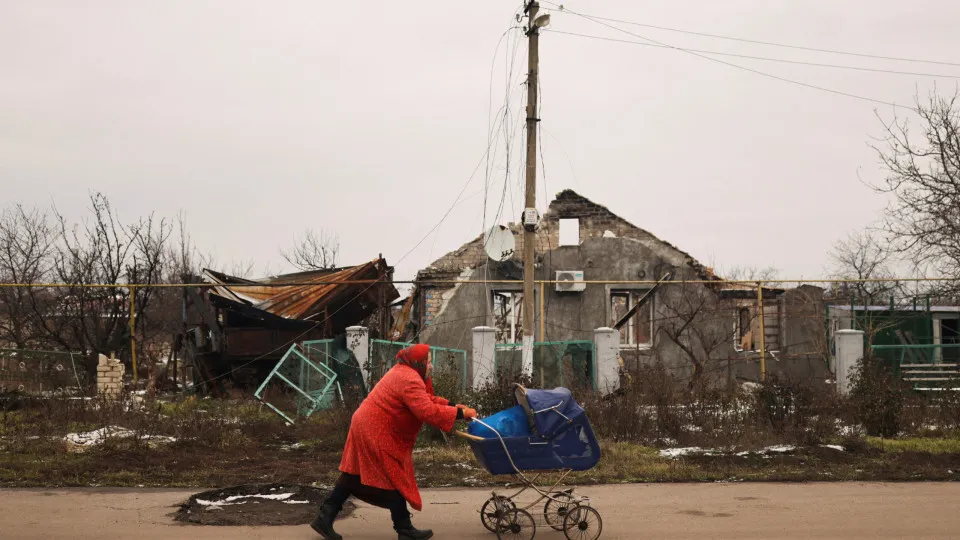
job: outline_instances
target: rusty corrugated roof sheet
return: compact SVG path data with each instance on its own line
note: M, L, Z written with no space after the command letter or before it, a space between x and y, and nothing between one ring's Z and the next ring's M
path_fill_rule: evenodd
M383 259L379 258L364 264L348 268L291 274L256 280L237 278L209 270L204 269L204 279L218 285L212 288L217 295L251 305L266 312L289 319L306 319L323 312L328 305L347 294L357 296L374 286L370 284L353 284L344 282L374 280L387 275L388 267ZM389 283L385 301L390 302L399 297L399 292ZM292 283L288 286L276 286L282 283Z

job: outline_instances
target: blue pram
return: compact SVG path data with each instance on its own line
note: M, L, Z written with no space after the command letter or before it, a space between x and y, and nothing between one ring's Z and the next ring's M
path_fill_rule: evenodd
M591 507L589 499L575 494L573 489L558 490L559 486L571 472L591 469L600 461L600 448L584 410L575 400L567 387L548 390L528 389L516 384L515 397L518 405L482 420L471 421L466 433L457 433L467 438L478 461L493 475L515 475L524 486L512 495L500 495L496 491L481 509L481 520L484 526L500 538L533 538L538 521L564 533L569 540L596 540L601 535L602 521L597 510ZM560 476L548 489L535 485L540 475L557 472ZM528 490L534 490L539 496L535 501L525 504L517 502L517 497ZM541 520L535 520L529 510L545 501ZM532 480L524 473L536 473Z

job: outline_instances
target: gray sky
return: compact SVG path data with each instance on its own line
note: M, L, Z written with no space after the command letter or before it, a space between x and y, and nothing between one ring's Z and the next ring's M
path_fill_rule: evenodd
M283 270L278 251L308 226L338 232L345 264L368 260L383 252L394 264L435 225L457 197L486 148L491 88L494 111L504 103L507 53L518 43L515 30L500 46L491 87L490 76L495 47L521 2L493 0L470 2L165 1L2 1L0 5L0 166L4 202L56 203L68 215L80 216L90 190L103 190L128 219L151 211L171 217L183 209L197 245L223 261L241 259ZM540 205L561 189L572 188L702 260L720 266L775 266L786 277L822 275L831 243L876 219L884 201L861 184L882 178L868 141L881 127L874 110L889 118L891 108L769 79L673 50L594 40L547 32L541 40L543 154L546 176L537 183ZM753 39L874 54L960 62L960 3L945 0L695 1L571 1L566 7L593 15ZM908 104L933 86L953 92L957 79L867 73L734 58L723 59L769 73L884 101ZM777 58L959 76L960 67L889 61L773 48L615 24L670 45ZM397 267L401 278L481 233L486 166L482 166L447 221ZM520 132L515 130L510 180L501 221L513 220L521 208ZM631 40L641 40L569 14L553 14L552 29ZM504 192L504 144L498 141L489 179L489 226ZM513 77L511 127L524 97L519 77ZM525 43L520 43L517 71L525 70Z

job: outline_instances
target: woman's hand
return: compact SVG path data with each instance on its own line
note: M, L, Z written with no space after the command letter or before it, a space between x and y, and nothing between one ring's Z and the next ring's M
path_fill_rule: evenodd
M458 405L458 408L462 409L463 418L469 421L469 420L477 418L477 410L464 406Z

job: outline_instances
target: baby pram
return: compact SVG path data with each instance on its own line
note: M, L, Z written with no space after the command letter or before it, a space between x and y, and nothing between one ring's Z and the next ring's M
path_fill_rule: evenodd
M519 491L508 495L494 491L491 498L485 502L480 511L482 524L499 538L533 539L538 523L563 532L568 540L597 540L602 532L602 522L599 512L591 506L589 498L579 495L572 489L557 489L571 472L592 469L600 460L600 448L583 408L576 402L569 389L535 390L516 385L515 396L518 406L483 420L473 420L466 433L456 432L468 440L477 459L493 475L514 475L521 484ZM541 475L557 472L558 476L549 487L536 485ZM533 490L534 501L520 502L519 496ZM509 422L511 416L520 422ZM542 504L542 511L533 511Z

